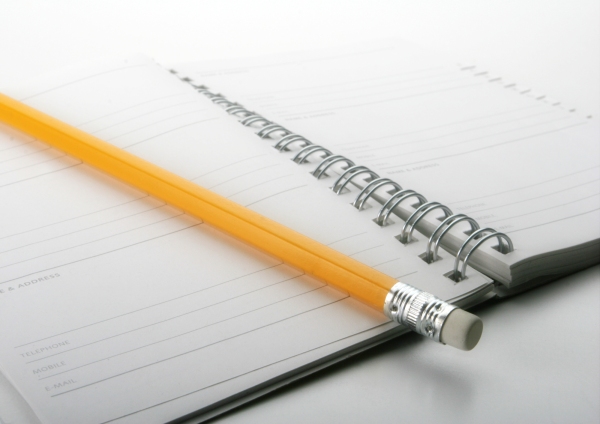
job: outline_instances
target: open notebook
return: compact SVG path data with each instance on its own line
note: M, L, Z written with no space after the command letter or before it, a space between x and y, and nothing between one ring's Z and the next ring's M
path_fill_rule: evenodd
M4 89L8 94L314 238L392 276L465 306L480 302L511 285L510 273L503 279L495 276L530 258L565 248L585 265L598 241L597 214L598 160L591 121L540 100L516 94L494 82L481 83L470 71L452 69L409 47L383 44L344 51L295 55L229 64L180 66L176 75L144 58L122 59L74 68L20 88ZM204 419L404 331L373 310L318 282L43 144L3 127L0 137L0 190L4 204L0 212L0 321L15 323L2 329L0 369L42 423L140 423L165 422L194 415ZM480 203L499 207L511 192L525 205L532 187L547 210L567 210L575 202L581 219L554 218L557 237L548 237L553 228L543 229L539 240L517 236L530 231L517 219L521 232L494 225L513 239L516 250L499 249L495 237L477 249L470 260L479 270L494 262L490 274L504 285L470 268L459 282L450 279L456 247L474 231L467 219L444 234L436 261L424 261L428 236L449 213L438 207L419 220L409 242L397 240L404 219L424 201L415 195L398 204L382 226L372 221L388 198L401 190L390 184L370 193L361 190L377 177L367 172L352 178L337 197L329 188L352 165L342 160L332 164L318 179L310 173L330 154L326 150L313 151L302 165L290 160L305 146L299 138L280 151L271 147L287 135L279 128L261 140L254 135L265 122L255 120L254 131L238 123L236 117L216 105L215 89L301 136L370 169L459 212L449 198L465 201L487 195L470 203L475 211ZM446 164L438 151L436 162L407 165L408 156L396 156L398 140L388 138L386 153L365 153L366 138L380 139L404 131L412 151L434 147L426 138L444 140L444 134L455 133L474 151L488 133L498 146L513 146L504 136L534 140L535 148L568 139L572 148L545 152L547 162L495 149L496 163L472 153L468 167ZM458 109L454 95L462 84L469 89L459 97L465 113L475 114L476 128L464 127L468 117L447 114ZM569 271L566 262L547 272L530 272L524 280ZM538 170L512 178L524 157ZM566 159L570 169L558 168L550 155L564 158L568 151L580 160ZM367 198L360 211L350 205L362 191ZM538 135L525 128L556 122ZM330 95L347 103L330 110ZM467 80L438 88L450 76ZM469 213L485 227L491 225L482 214ZM568 197L586 190L589 201ZM547 120L533 117L535 107L546 113ZM546 179L559 196L548 194ZM360 103L379 109L356 110ZM281 103L281 93L287 93L289 104ZM513 114L531 109L527 117ZM177 78L189 74L192 83Z

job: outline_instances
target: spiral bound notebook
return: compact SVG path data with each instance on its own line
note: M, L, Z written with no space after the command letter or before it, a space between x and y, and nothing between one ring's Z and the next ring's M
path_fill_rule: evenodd
M8 94L200 184L395 277L466 307L584 266L598 260L598 158L595 140L596 123L537 95L528 95L476 70L448 66L408 45L380 43L329 52L305 53L216 64L182 65L171 72L144 58L117 59L66 70L21 88L4 89ZM0 254L0 321L16 324L1 331L0 370L42 423L158 423L195 417L193 422L210 417L405 331L379 314L338 292L35 140L3 127L0 136L0 188L5 205L0 212L2 226ZM446 130L463 138L441 147L434 162L416 156L447 136ZM516 139L534 143L518 157L504 149L519 144ZM472 155L461 166L443 163L454 154ZM523 159L536 169L524 181ZM514 209L502 210L506 196L514 196ZM495 225L487 215L508 218L519 217ZM373 148L365 138L388 141ZM522 218L534 215L538 225L533 227ZM545 163L527 155L544 152ZM483 155L487 148L494 149L494 161ZM396 145L413 146L399 155ZM475 116L455 116L456 108ZM495 204L498 212L484 211ZM538 206L526 210L529 200Z

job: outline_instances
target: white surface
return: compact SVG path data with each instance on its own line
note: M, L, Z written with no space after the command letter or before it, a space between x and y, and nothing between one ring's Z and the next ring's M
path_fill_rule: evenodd
M289 1L283 2L101 1L0 1L0 86L77 60L121 52L144 52L164 63L216 59L336 45L359 40L394 36L401 37L478 64L592 114L600 114L600 6L597 1L550 2L546 1L507 2L435 1L409 3L382 1L346 2ZM497 304L477 309L485 324L483 339L475 350L467 353L443 348L411 336L389 343L218 419L217 422L375 422L384 420L429 422L444 419L448 422L596 422L600 419L600 319L600 271L597 267ZM14 408L0 403L5 423L21 422L13 413Z

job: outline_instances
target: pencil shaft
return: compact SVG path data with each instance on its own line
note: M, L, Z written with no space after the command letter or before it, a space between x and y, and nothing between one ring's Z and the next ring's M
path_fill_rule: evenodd
M396 281L391 277L357 261L259 214L117 147L0 93L0 120L13 127L40 140L153 196L241 240L322 281L339 288L365 303L381 311L387 294Z

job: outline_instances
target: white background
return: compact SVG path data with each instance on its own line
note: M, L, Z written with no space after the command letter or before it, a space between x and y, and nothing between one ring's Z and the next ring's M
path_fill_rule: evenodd
M533 88L589 115L600 116L600 2L596 1L381 1L116 1L0 0L0 88L75 61L120 53L146 53L164 64L257 55L339 45L371 39L394 37L407 39L462 61L487 67L490 71ZM215 420L220 423L275 422L448 422L600 422L600 270L598 266L505 301L489 304L477 309L485 324L484 338L474 351L466 353L439 346L414 336L403 337L317 374ZM0 422L16 423L25 421L18 398L0 386Z

